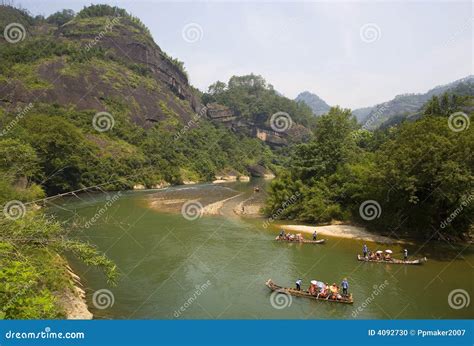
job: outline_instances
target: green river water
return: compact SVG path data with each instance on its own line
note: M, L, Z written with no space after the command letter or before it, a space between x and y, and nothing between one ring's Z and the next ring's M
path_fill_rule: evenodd
M265 219L237 217L232 210L236 203L253 195L252 186L265 184L257 179L249 183L230 183L223 185L202 185L175 187L161 191L122 192L121 197L106 207L107 200L113 200L114 193L87 195L61 200L54 212L61 218L67 219L75 215L87 221L102 208L104 212L90 228L73 236L89 241L103 251L116 263L121 275L116 286L109 285L99 269L87 267L71 257L70 263L84 284L90 309L96 318L115 319L277 319L281 318L310 319L331 319L474 318L473 303L466 304L473 292L474 283L473 276L474 254L472 246L453 246L446 244L413 244L408 246L409 252L417 257L428 257L429 261L420 267L357 262L355 257L364 243L359 240L324 237L329 240L323 245L277 243L273 241L278 231L278 225L274 224L267 228L262 226ZM303 278L303 287L307 287L311 279L340 283L344 277L348 277L354 300L354 305L315 301L298 297L273 296L264 283L269 278L283 286L292 286L298 277ZM178 212L164 212L148 207L151 200L158 198L193 198L205 205L208 201L232 196L236 190L244 194L224 205L221 216L204 216L192 221L186 219ZM113 293L113 303L101 304L94 300L94 293L104 289ZM400 257L401 245L391 246L395 257ZM370 248L383 247L368 243Z

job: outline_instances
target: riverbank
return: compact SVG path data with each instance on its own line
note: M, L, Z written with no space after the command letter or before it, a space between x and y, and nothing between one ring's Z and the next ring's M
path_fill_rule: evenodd
M67 273L70 277L72 286L70 287L66 287L63 291L56 294L57 299L59 304L63 310L65 314L65 319L74 319L89 320L93 318L93 314L89 310L87 305L85 292L82 288L82 284L79 276L75 274L71 268L67 264L66 269Z
M388 244L400 243L404 243L403 241L394 239L384 236L371 233L364 228L359 226L349 225L337 225L317 226L295 225L282 225L279 227L286 231L295 232L299 232L303 233L312 234L316 231L319 237L323 235L351 239L356 239L366 241Z

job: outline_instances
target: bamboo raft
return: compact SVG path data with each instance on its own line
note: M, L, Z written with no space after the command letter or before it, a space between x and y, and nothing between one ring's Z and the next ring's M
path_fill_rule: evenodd
M420 265L428 261L426 257L420 259L412 260L390 259L392 260L375 260L364 257L360 255L357 255L357 260L360 261L391 264L399 264L416 265Z
M278 235L275 239L276 241L292 243L296 243L311 244L322 244L326 242L326 239L316 240L308 240L306 239L298 240L294 239L294 240L281 239Z
M353 304L353 298L351 293L349 296L344 296L340 299L335 299L325 298L313 295L311 295L308 291L302 290L299 291L293 288L287 288L276 285L272 280L273 279L268 279L266 283L265 283L268 288L273 291L279 292L283 294L288 294L294 296L309 298L314 300L331 302L338 303L349 304Z

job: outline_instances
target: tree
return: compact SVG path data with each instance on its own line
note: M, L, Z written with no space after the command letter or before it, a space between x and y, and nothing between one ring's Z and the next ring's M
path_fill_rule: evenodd
M208 93L212 95L220 94L220 93L224 92L227 86L224 82L218 81L214 82L216 83L210 85L208 89Z
M382 213L381 217L367 224L374 227L380 227L399 232L401 228L414 234L428 236L436 232L454 235L464 232L469 228L474 209L471 203L463 207L463 211L448 225L441 227L442 223L447 220L450 214L462 205L465 198L471 198L474 185L474 160L471 154L474 149L474 134L471 130L457 133L450 130L445 119L437 117L427 117L417 122L404 124L395 138L386 142L376 154L375 160L376 164L361 199L377 200L381 205Z
M60 11L54 13L48 17L47 17L46 21L50 24L56 24L57 26L61 26L66 23L73 19L75 15L74 11L70 9L62 9L64 10Z

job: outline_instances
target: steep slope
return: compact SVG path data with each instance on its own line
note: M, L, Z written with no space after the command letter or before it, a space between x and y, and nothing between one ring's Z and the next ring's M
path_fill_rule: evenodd
M179 63L165 54L154 42L147 29L138 21L125 13L93 17L80 14L67 23L59 27L41 21L30 25L22 42L15 44L8 42L2 37L0 44L1 49L0 58L4 63L1 70L6 85L2 85L2 99L0 105L7 109L14 109L18 103L31 101L69 105L79 110L88 109L111 112L120 108L127 113L134 122L147 128L151 123L175 117L181 120L188 121L193 113L199 110L200 106ZM12 22L18 17L9 7L10 17Z
M303 102L310 107L314 114L315 115L321 115L326 113L329 111L330 107L327 103L318 96L315 94L308 91L305 91L301 93L295 98L295 101L299 102Z
M392 100L370 107L362 108L354 110L353 113L361 124L365 124L366 128L371 129L376 128L385 123L395 123L403 119L415 116L418 114L423 106L431 97L440 95L446 92L450 92L463 96L466 92L470 95L474 95L474 76L471 75L464 78L445 85L438 86L422 94L406 94L398 95Z
M170 57L155 44L147 28L136 18L121 9L105 5L90 5L75 15L65 16L55 14L56 20L33 17L9 6L0 6L1 33L11 24L17 23L16 37L13 32L0 37L0 146L8 144L16 151L22 149L31 154L33 168L28 176L20 174L11 178L12 182L22 181L26 185L37 182L48 195L98 185L105 189L128 189L135 185L151 187L187 181L210 181L220 172L231 170L243 174L249 174L247 168L256 165L268 168L272 161L273 154L263 141L240 133L235 133L218 124L212 124L200 101L200 93L190 85L182 63Z

